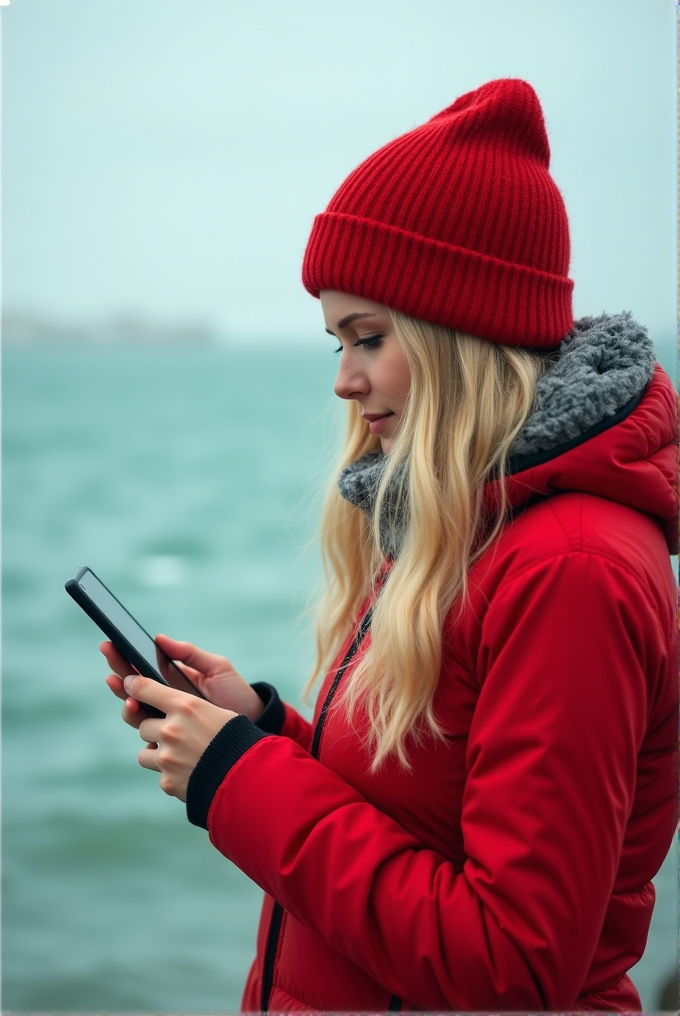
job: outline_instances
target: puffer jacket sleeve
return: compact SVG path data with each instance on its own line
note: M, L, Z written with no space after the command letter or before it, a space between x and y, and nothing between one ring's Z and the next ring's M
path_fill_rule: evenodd
M280 732L281 735L288 738L296 743L308 751L312 740L312 727L309 721L308 721L288 703L284 703L285 716L283 725Z
M591 960L612 890L636 781L636 761L649 715L667 671L668 636L640 579L617 562L575 551L539 561L500 584L483 620L478 658L480 693L470 733L462 823L467 860L461 873L287 737L263 737L236 761L215 793L207 819L213 845L331 947L356 962L391 993L424 1010L568 1010L573 1006Z

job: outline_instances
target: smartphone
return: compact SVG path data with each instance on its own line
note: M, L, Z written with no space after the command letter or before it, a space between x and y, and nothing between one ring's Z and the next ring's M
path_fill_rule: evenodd
M198 697L204 698L196 687L177 667L89 567L79 567L65 584L66 591L99 627L130 665L141 675L155 680L163 684ZM162 717L166 715L154 707L142 703L143 710L150 716Z

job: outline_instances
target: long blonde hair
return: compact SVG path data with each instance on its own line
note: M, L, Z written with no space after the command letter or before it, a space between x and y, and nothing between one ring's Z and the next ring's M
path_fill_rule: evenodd
M531 410L536 382L544 369L544 358L531 351L485 341L391 311L395 332L405 352L411 372L411 386L398 433L386 464L372 517L342 498L336 483L340 469L381 446L377 437L371 435L355 401L350 402L346 443L323 507L320 536L326 584L319 608L316 632L317 662L306 692L329 664L348 633L361 604L372 589L385 565L378 524L387 490L391 487L391 516L406 520L402 543L385 587L374 605L370 648L363 653L343 689L340 701L352 716L361 701L369 716L368 746L375 770L392 754L408 769L407 739L420 740L428 731L435 737L442 736L432 705L441 667L443 623L454 602L465 602L469 568L497 537L507 513L503 485L509 448ZM501 505L491 518L484 506L484 485L492 477L500 479ZM395 487L397 511L393 505Z

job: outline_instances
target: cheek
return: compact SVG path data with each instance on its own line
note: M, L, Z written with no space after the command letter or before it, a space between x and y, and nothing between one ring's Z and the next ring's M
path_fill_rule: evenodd
M404 353L399 347L391 357L385 379L385 386L395 404L395 408L402 409L405 402L410 388L411 380L410 370Z

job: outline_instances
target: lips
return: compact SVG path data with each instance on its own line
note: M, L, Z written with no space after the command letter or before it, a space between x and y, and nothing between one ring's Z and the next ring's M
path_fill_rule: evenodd
M363 417L367 423L370 431L373 435L382 435L391 428L390 420L396 415L392 412L378 414L362 413Z

